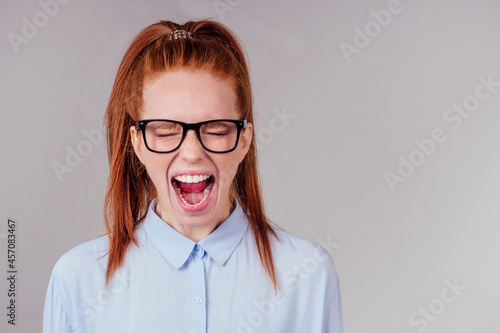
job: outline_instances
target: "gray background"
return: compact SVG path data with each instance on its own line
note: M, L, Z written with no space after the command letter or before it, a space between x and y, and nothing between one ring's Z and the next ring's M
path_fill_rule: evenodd
M199 0L169 1L72 1L63 5L44 22L43 8L37 1L2 1L0 5L1 53L1 117L0 264L3 276L7 269L7 217L17 220L18 307L16 328L6 324L7 280L0 278L1 332L41 332L44 298L51 271L58 257L74 246L103 233L102 205L108 171L105 143L86 139L84 131L98 131L117 68L129 42L142 28L163 18L179 22L210 17L227 25L239 36L246 50L253 83L261 173L267 213L277 223L292 233L328 246L336 264L341 280L346 332L407 333L420 332L500 332L500 289L499 284L500 178L499 129L500 86L493 90L456 129L442 118L454 104L473 103L480 76L500 83L500 1L428 0L402 0L385 28L376 23L372 11L388 10L388 1L263 1L221 0L216 2ZM386 172L398 173L400 158L411 158L421 164L391 190L384 176ZM428 157L419 152L415 140L429 139L434 128L441 128L446 138ZM35 17L40 25L38 32L19 45L17 54L8 37L10 32L22 37L23 17L33 23ZM370 29L369 44L359 48L349 59L342 53L341 43L355 44L355 28ZM87 154L58 180L52 163L66 164L68 150L79 148ZM409 322L411 316L428 307L433 319L426 319L427 325ZM467 287L454 295L446 290L447 304L440 299L448 280ZM218 13L213 5L226 4L226 11ZM295 116L284 121L276 115L285 113Z

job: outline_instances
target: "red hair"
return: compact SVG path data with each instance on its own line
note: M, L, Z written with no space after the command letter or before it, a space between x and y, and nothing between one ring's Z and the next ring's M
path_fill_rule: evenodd
M146 215L150 203L156 196L156 190L144 167L135 154L131 142L129 129L139 119L143 104L143 88L146 81L151 80L166 72L180 69L205 70L219 77L229 80L236 92L239 112L242 119L254 124L251 87L248 69L241 46L231 31L221 24L213 21L204 20L200 21L190 21L182 25L169 21L161 21L145 28L133 40L125 53L117 73L105 115L108 156L110 167L110 173L105 197L104 214L109 244L106 285L123 262L127 248L131 243L138 245L133 231ZM256 244L262 265L269 276L276 291L277 285L270 240L271 236L278 238L264 212L258 172L255 136L253 136L249 151L239 166L232 185L232 189L249 222L255 237ZM168 39L168 34L175 30L184 30L193 34L192 38Z

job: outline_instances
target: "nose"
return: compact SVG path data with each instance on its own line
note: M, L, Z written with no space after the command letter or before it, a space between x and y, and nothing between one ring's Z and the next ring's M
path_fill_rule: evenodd
M184 139L179 149L179 154L181 158L190 163L193 163L201 159L205 153L203 148L194 130L188 130Z

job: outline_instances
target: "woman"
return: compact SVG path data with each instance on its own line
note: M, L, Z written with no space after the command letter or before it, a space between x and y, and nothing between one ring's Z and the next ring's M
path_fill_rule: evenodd
M131 42L119 68L106 112L106 124L110 173L105 202L107 235L80 245L63 255L55 265L47 293L43 332L342 332L342 312L338 277L331 259L323 248L270 225L264 213L258 178L249 72L241 47L231 32L221 24L210 21L187 22L183 26L166 20L146 28Z

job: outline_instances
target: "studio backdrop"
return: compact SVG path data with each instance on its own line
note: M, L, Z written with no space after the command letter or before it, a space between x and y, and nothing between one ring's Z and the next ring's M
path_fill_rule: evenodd
M266 210L272 220L286 230L322 245L333 257L340 279L346 332L395 333L500 332L500 241L500 42L500 2L492 0L388 0L272 1L224 0L138 1L23 0L1 2L0 83L1 131L0 250L0 332L41 332L44 300L52 268L59 257L74 246L104 234L103 201L109 169L102 120L117 69L129 42L143 28L164 18L180 23L208 17L224 24L236 33L245 48L252 79L256 117L255 131ZM304 272L315 268L305 263Z

